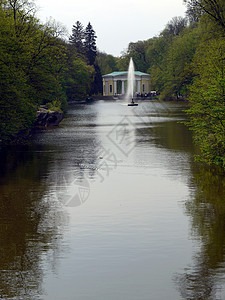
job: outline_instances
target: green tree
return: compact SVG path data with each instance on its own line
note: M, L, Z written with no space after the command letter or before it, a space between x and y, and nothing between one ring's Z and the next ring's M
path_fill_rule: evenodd
M167 52L166 63L166 69L164 72L164 78L165 80L163 90L163 97L168 98L179 98L179 96L186 97L189 91L189 88L192 83L195 76L192 63L196 50L201 39L198 29L190 27L182 31L182 33L174 38L172 43Z
M96 94L94 95L102 94L103 90L102 89L102 76L100 68L96 62L94 65L94 81L92 83L91 93L89 94L93 95Z
M169 48L170 42L164 35L163 31L158 37L153 38L151 43L147 49L146 54L149 65L148 73L151 74L151 85L153 90L156 90L162 92L164 88L165 81L164 76L165 78L166 67L167 65L165 61L166 61L167 57L167 52Z
M223 38L218 38L205 42L203 42L199 48L195 59L196 73L198 72L199 76L195 80L191 90L190 102L191 106L188 112L190 119L188 124L195 134L195 140L199 146L202 154L197 158L207 163L219 165L225 168L225 42Z
M221 29L225 32L225 4L224 0L184 0L184 4L185 2L187 6L187 13L200 17L203 15L207 15L208 18L212 20L214 24L215 24Z
M173 33L175 32L166 28L159 34L161 35L150 40L149 45L146 51L146 55L149 66L148 72L153 76L151 77L152 83L152 88L155 90L160 91L161 97L166 98L172 94L173 92L168 89L168 80L172 81L171 78L168 78L168 57L171 46L175 38L178 36Z
M50 28L50 24L47 26L42 26L40 31L36 33L35 44L30 52L31 57L27 65L26 72L29 78L28 84L31 86L33 91L32 96L37 104L44 104L58 100L62 103L62 108L66 106L66 100L65 95L62 88L61 80L67 57L66 54L66 45L64 41L58 38L58 33L54 27L54 23Z
M34 119L35 109L35 103L28 96L30 89L27 83L28 77L23 69L23 58L26 59L24 52L24 40L22 42L19 41L15 25L15 14L11 14L11 12L7 6L8 2L1 3L0 12L0 140L7 143L10 139L15 138L18 132L26 134Z
M115 71L118 71L117 60L119 60L115 57L111 55L105 54L107 53L99 52L98 50L97 54L96 61L103 75L108 74Z
M186 96L188 92L188 87L192 82L194 75L192 68L192 62L198 43L199 38L198 31L192 23L189 27L187 24L187 18L175 17L169 22L159 36L153 38L148 41L148 46L146 52L146 59L149 65L148 73L152 75L151 79L152 83L152 88L155 90L160 91L162 99L176 99L181 96Z
M84 35L85 40L84 43L86 54L86 55L89 65L94 65L97 54L96 40L97 36L95 35L95 31L94 31L92 26L89 22L85 30Z
M27 1L1 1L0 12L0 82L1 86L0 97L0 109L1 113L0 138L3 142L8 142L25 135L32 127L35 117L37 105L58 100L59 103L66 102L65 95L62 89L60 78L65 58L65 48L58 35L59 31L51 25L41 25L33 15L34 10L31 3Z
M63 77L63 86L67 96L68 101L71 102L69 101L79 100L85 98L90 94L91 90L91 83L93 82L93 78L94 70L92 66L87 65L87 63L76 55L75 51L72 56L70 52L70 54L67 61L66 66Z
M73 29L69 45L63 38L64 28L56 23L52 21L44 25L39 22L35 17L35 13L36 9L32 1L26 0L0 0L0 141L6 143L16 139L29 133L34 124L36 111L40 104L45 104L49 107L54 107L57 105L59 109L64 109L67 103L67 99L72 100L86 97L92 91L97 94L100 89L101 73L97 64L94 65L96 54L96 38L95 33L90 23L88 25L84 33L81 22L77 22Z
M147 72L147 71L149 67L146 56L146 50L148 46L148 41L137 41L139 42L129 44L127 53L129 57L132 57L136 68L139 71L143 72Z
M216 0L203 0L201 1L185 1L189 9L194 9L199 12L199 29L202 37L194 58L193 63L195 74L194 84L191 88L190 98L190 108L188 112L190 119L188 124L194 132L195 140L199 146L201 153L198 157L198 159L207 163L219 165L225 169L225 82L225 52L224 29L224 21L225 5L224 1Z
M123 71L128 70L129 63L130 59L130 57L127 53L123 53L123 54L118 60L117 64L119 71Z
M183 29L187 27L187 19L185 18L179 17L175 17L166 25L166 29L170 35L174 36L178 36L183 30Z
M69 39L70 44L76 48L77 53L83 56L85 54L84 43L85 34L84 32L84 28L80 21L77 21L74 26L73 24L72 30L72 34Z

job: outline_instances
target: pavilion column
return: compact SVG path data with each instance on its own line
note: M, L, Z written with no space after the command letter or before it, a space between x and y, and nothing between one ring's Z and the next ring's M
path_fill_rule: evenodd
M138 80L137 82L138 88L137 86L137 91L140 95L141 93L141 80Z
M125 80L122 80L122 94L125 94Z
M117 94L117 80L114 79L114 95Z
M105 85L105 95L108 96L108 82L106 80Z
M105 96L107 91L106 88L106 82L103 78L103 95Z
M151 92L150 91L150 87L149 89L150 83L149 79L147 82L147 93Z

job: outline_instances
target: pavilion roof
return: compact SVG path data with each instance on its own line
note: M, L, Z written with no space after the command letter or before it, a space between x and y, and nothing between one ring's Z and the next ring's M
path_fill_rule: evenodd
M120 72L122 71L118 72L120 71L116 71L109 74L104 75L101 77L112 77L123 76L127 76L128 72L129 71L124 71ZM150 74L145 73L138 71L136 71L134 72L136 76L150 76Z

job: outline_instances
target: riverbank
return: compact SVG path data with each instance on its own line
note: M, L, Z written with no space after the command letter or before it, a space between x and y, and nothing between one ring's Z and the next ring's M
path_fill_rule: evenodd
M31 127L22 130L15 135L11 137L8 137L4 142L4 139L0 139L0 146L15 145L19 145L28 143L34 134L37 130L47 129L49 128L58 127L60 123L63 119L64 117L64 113L59 109L49 109L47 106L43 105L38 108L38 109L35 116L33 121Z
M62 111L60 110L51 110L49 109L45 106L40 106L36 114L36 120L34 124L35 129L36 128L40 128L41 129L51 127L55 127L59 126L59 125L62 120L64 116Z

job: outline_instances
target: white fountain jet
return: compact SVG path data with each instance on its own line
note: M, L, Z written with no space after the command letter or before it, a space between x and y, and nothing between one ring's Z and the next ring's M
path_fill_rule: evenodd
M135 80L134 65L133 60L131 57L130 60L128 70L128 83L126 95L126 99L131 103L128 103L128 106L136 106L139 104L135 103L134 102L134 96L135 84Z

